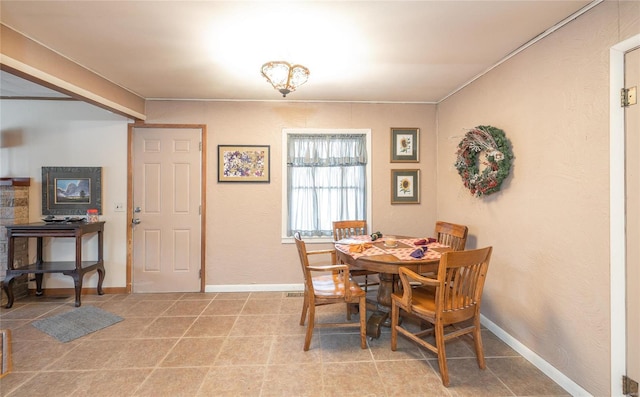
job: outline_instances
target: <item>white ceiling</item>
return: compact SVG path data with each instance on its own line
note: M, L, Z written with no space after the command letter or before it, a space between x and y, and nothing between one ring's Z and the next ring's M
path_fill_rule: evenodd
M532 40L544 34L582 9L600 2L588 0L434 1L160 1L47 1L1 0L0 5L0 22L35 40L117 84L147 99L260 100L283 100L260 74L260 66L267 61L283 60L304 65L310 69L309 81L285 99L308 101L358 101L436 103L471 81ZM2 94L5 98L9 89L20 92L19 80L2 73Z

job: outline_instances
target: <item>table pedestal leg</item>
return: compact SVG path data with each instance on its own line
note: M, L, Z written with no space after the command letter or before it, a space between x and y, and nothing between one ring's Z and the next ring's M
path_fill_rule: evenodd
M380 281L377 298L377 309L369 318L367 322L367 335L371 338L379 338L381 326L390 327L391 325L390 313L391 305L391 295L393 291L397 289L398 276L393 274L379 273Z

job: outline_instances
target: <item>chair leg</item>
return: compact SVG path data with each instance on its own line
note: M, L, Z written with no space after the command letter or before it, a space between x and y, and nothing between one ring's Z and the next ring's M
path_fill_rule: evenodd
M444 336L444 329L443 324L439 323L435 325L435 336L438 359L438 362L442 380L443 385L447 387L449 386L449 378L446 358L446 354Z
M391 324L391 350L396 352L397 346L397 337L398 333L397 328L398 324L399 310L397 304L392 299Z
M366 344L366 296L360 297L359 304L360 327L361 347L362 349L366 349L367 345Z
M304 347L303 351L308 351L310 346L311 338L312 340L313 331L315 323L315 307L309 307L309 316L306 333Z
M481 335L481 331L479 317L474 318L475 328L473 334L474 342L479 369L485 369L486 365L484 356L482 339Z
M300 320L300 325L304 326L307 313L307 311L309 304L309 300L308 295L305 290L303 305L302 312Z

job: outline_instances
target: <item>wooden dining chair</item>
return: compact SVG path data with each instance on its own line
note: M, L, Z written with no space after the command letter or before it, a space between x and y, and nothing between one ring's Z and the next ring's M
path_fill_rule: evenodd
M335 242L345 238L349 238L355 236L367 235L367 225L365 220L343 220L341 221L333 221L333 237ZM360 284L364 288L365 292L368 292L368 287L371 286L379 285L379 279L377 279L378 273L373 271L357 269L352 269L351 272L352 277L364 276L364 283ZM370 280L370 276L372 276Z
M466 226L437 220L435 228L435 237L437 241L450 247L455 251L460 251L465 249L468 232L468 227Z
M397 347L397 337L399 333L423 347L437 354L439 367L443 385L449 386L449 378L446 357L445 342L463 335L469 334L473 337L478 365L481 369L485 369L485 364L480 325L480 310L482 294L492 250L492 246L480 249L442 253L436 278L422 276L404 267L399 268L399 273L402 289L392 294L391 350L395 351ZM413 332L399 324L399 317L401 310L430 324L430 328ZM435 345L423 338L431 334L435 335ZM415 283L421 284L415 288Z
M306 319L307 325L304 347L304 352L309 350L314 328L341 327L360 327L361 348L366 349L366 294L357 283L351 280L348 265L344 264L337 265L332 260L330 265L310 265L309 256L324 255L331 260L335 258L333 249L307 251L305 242L301 238L300 234L296 232L294 237L299 255L305 282L304 299L300 325L304 326ZM315 307L330 304L345 304L347 321L343 322L319 323L316 318ZM359 314L359 323L349 322L350 316L349 304L358 304Z

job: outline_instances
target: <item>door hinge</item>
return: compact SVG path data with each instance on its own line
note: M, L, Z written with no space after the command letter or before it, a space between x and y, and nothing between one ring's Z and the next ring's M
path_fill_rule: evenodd
M638 392L638 382L630 378L625 375L623 375L623 394L626 395L634 397L638 397L639 396Z
M202 142L199 142L199 150L201 153L202 149Z
M635 85L634 87L626 88L622 88L621 91L621 107L626 107L637 104L637 88Z
M199 269L199 278L202 279L202 269Z

